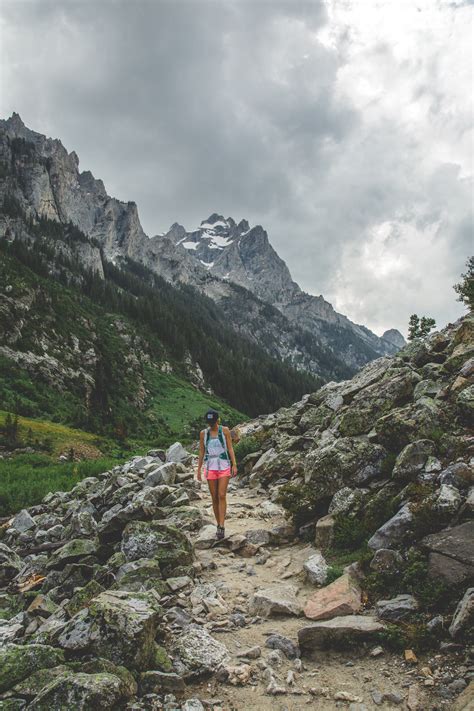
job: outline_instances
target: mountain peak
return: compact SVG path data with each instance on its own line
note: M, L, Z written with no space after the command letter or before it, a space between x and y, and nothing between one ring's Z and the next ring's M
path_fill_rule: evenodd
M20 116L17 112L14 111L7 121L10 124L14 127L23 128L25 128L25 125Z
M229 221L224 218L223 216L216 213L213 213L208 219L204 220L200 223L200 229L208 227L212 228L217 227L224 227L229 228Z

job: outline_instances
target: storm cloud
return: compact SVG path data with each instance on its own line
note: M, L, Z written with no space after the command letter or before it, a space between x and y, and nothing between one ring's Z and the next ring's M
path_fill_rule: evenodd
M3 0L0 6L2 118L17 110L28 127L61 139L66 148L78 152L82 167L102 178L110 195L137 202L144 230L151 235L163 232L176 220L191 230L213 212L263 225L279 254L286 260L295 280L308 292L325 295L339 311L379 332L397 326L404 334L410 313L433 315L440 326L464 313L452 288L473 248L472 201L472 64L470 59L471 3L439 0L392 1L204 0Z

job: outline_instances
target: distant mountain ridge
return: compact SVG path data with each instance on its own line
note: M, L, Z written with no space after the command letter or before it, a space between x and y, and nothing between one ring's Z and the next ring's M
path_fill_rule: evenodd
M108 196L102 181L95 178L90 171L79 172L79 159L75 152L68 153L59 140L49 138L26 127L17 113L0 122L0 159L5 175L0 188L0 198L15 200L30 220L43 216L62 223L71 222L90 238L91 244L83 248L79 257L88 268L101 272L101 254L119 266L122 260L129 258L144 265L171 283L183 283L192 285L217 302L238 332L259 343L274 357L286 360L296 367L330 379L345 378L369 360L398 350L397 337L380 338L364 327L353 323L346 317L337 313L323 297L305 294L292 279L287 266L270 244L266 231L259 225L251 227L245 219L237 223L232 219L213 214L191 233L176 222L167 233L149 238L142 229L135 201L124 202ZM19 221L2 218L0 229L14 238L25 239L27 234Z

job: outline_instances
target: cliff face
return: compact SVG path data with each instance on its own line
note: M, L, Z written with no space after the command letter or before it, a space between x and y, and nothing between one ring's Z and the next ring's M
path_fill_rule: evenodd
M266 231L258 225L251 228L246 220L239 221L213 214L191 233L176 222L166 234L149 238L142 229L136 203L120 201L108 195L103 184L88 171L80 172L78 155L73 151L69 154L59 140L49 138L27 128L16 113L9 120L0 121L0 199L12 203L30 221L43 217L63 223L72 223L90 239L88 244L70 243L69 250L89 268L102 273L100 248L106 258L116 264L127 257L143 264L170 282L191 284L218 301L230 317L236 314L243 294L234 284L249 292L245 298L250 313L258 314L256 320L237 326L279 358L288 358L297 367L326 377L356 369L379 355L395 352L403 340L402 335L381 338L336 312L322 296L316 297L304 293L292 279L287 266L270 244ZM12 209L4 209L0 219L0 234L25 240L32 239L27 226ZM332 360L336 366L331 375L323 362ZM282 346L278 348L276 335L282 332ZM284 316L283 320L275 313L275 308ZM267 334L273 330L273 337L269 339Z

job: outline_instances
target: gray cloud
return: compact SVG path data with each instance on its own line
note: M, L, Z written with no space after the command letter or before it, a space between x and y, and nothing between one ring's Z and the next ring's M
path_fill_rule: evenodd
M144 227L149 234L165 231L174 220L192 228L214 211L266 226L271 240L305 290L329 297L339 310L379 331L395 325L403 330L412 311L431 313L441 324L463 312L450 287L464 267L471 243L470 185L463 161L467 110L452 112L452 79L447 77L435 25L443 11L452 23L464 8L436 6L432 45L421 44L419 51L408 43L403 57L390 36L363 37L366 22L356 14L338 16L337 3L314 1L186 0L2 1L2 115L18 111L29 127L61 139L69 150L76 149L83 167L103 179L110 195L137 202ZM431 272L426 271L425 250L430 250ZM467 103L469 88L460 77Z

